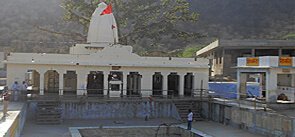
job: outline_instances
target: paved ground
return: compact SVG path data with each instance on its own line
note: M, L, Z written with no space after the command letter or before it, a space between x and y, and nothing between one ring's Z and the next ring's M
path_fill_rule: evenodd
M70 120L64 121L62 125L38 125L36 124L32 121L28 121L26 122L24 130L22 134L22 137L52 137L56 136L61 137L70 137L69 127L88 127L111 126L158 126L159 124L166 123L179 123L175 120L171 119L151 119L148 121L143 120L145 119L121 119L119 120ZM215 137L263 137L263 136L250 133L246 131L216 123L212 122L205 121L199 122L199 121L193 123L193 128L198 131ZM183 126L187 126L184 122Z
M198 130L206 134L216 137L263 137L262 135L258 135L250 133L246 131L235 128L228 126L227 126L217 123L209 121L197 121L199 122L194 122L192 125L193 128Z

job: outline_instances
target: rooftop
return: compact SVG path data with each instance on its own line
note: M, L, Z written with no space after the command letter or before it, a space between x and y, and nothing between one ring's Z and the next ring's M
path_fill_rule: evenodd
M268 48L266 49L277 48L290 48L295 49L295 40L255 40L251 39L253 40L248 39L250 40L217 40L213 42L207 46L203 48L196 53L197 56L207 53L214 50L218 48L233 49L249 49L253 48L257 49L261 49Z

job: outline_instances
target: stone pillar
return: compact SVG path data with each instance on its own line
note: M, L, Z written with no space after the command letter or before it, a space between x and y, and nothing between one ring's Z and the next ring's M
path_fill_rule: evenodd
M123 88L122 86L123 90L123 96L126 96L127 94L127 75L130 73L127 71L123 71Z
M280 49L282 48L278 49L278 56L281 57L282 55L282 49Z
M63 95L64 83L64 76L63 78L64 74L64 72L62 69L61 71L57 71L59 75L59 95Z
M254 57L255 57L255 49L251 49L251 56Z
M180 73L178 74L179 76L179 95L182 96L184 95L184 79L185 73Z
M167 72L161 72L161 73L163 77L163 95L166 96L168 95L168 75L171 73Z
M277 93L277 73L273 72L270 69L266 74L266 101L269 102L276 102L277 96L278 96Z
M237 94L237 98L239 99L247 97L247 91L246 93L247 87L246 88L247 84L247 75L246 73L242 73L238 71L237 80L238 81L237 85L237 89L238 93Z
M104 76L104 96L108 96L108 88L109 90L108 83L108 77L110 73L110 71L105 71L103 72Z
M36 70L39 72L40 76L40 88L39 86L40 93L38 94L43 95L44 95L44 84L45 80L44 82L45 78L44 77L46 76L44 76L46 72L45 70Z
M81 95L85 94L86 95L87 93L87 89L86 91L87 87L87 80L88 74L89 72L85 70L79 70L79 71L77 70L76 74L77 72L77 95Z
M153 81L152 76L154 75L150 72L140 72L141 76L142 74L141 87L141 92L143 97L147 97L151 95L152 95L152 79Z

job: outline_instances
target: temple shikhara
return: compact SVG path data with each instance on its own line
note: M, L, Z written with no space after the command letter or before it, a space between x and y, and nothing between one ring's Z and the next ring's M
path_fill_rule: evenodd
M34 92L35 91L40 95L52 94L61 95L85 95L117 97L128 96L149 96L153 95L158 96L166 95L177 96L192 96L194 91L200 89L208 89L208 76L209 72L208 67L209 60L201 58L185 58L163 57L142 57L134 53L131 46L120 45L118 38L118 28L114 16L111 11L111 7L102 2L98 6L92 16L89 28L87 42L86 44L77 44L71 47L68 54L27 53L10 53L6 60L7 68L7 83L10 87L16 80L19 83L26 81Z

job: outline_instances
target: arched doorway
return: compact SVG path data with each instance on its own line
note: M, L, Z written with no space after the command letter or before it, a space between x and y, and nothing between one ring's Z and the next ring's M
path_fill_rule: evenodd
M26 81L28 86L27 91L28 89L27 93L30 94L39 94L40 92L40 73L38 71L34 70L28 70L26 74L26 78L25 82Z
M127 96L141 96L141 80L142 76L137 72L130 72L130 73L127 77Z
M64 86L63 90L64 88L63 93L65 95L75 95L77 91L77 75L75 71L67 71L67 73L63 75L64 77Z
M59 94L59 75L57 71L55 70L48 70L44 75L44 94Z
M87 94L90 96L103 96L104 86L104 76L102 71L91 71L89 75L88 73L87 84Z
M161 72L155 72L155 74L153 76L153 86L152 84L153 88L153 96L162 96L163 94L163 75L162 77Z
M168 95L171 96L179 96L179 75L175 72L173 72L169 74L168 77Z
M193 88L194 79L194 75L191 73L187 73L184 77L184 96L192 96L194 91L193 90L194 86Z

